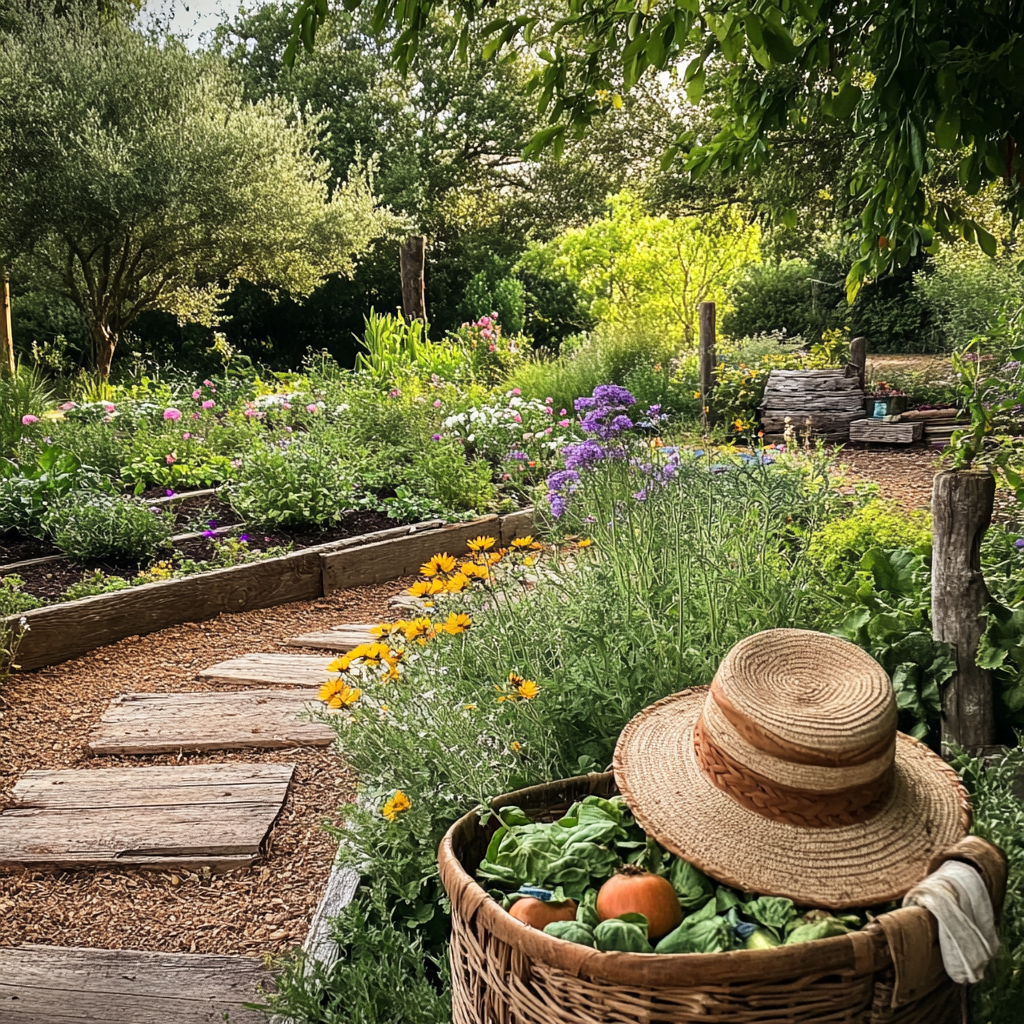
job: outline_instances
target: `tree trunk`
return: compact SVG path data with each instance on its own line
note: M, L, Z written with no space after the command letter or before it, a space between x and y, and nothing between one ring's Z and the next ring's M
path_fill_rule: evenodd
M95 368L98 378L105 381L109 378L112 360L117 342L117 335L108 325L94 322L91 326L90 331L93 343Z
M712 302L701 302L698 307L699 313L699 367L702 413L702 418L705 426L710 426L711 420L710 409L711 395L714 384L715 352L716 346L716 304Z
M942 694L942 746L945 753L955 745L975 754L995 743L994 699L990 673L976 665L975 660L982 627L981 613L990 600L980 566L980 545L991 520L996 482L989 470L940 471L935 477L933 485L932 624L935 638L952 646L958 669Z
M850 355L847 372L848 377L853 376L854 371L858 377L860 389L864 391L866 370L866 352L867 342L866 338L858 336L850 341Z
M416 235L408 238L402 245L400 251L400 265L403 315L409 320L419 320L426 324L425 291L424 273L426 236Z
M3 294L2 298L3 308L0 314L0 377L6 377L13 376L16 371L16 366L13 342L9 280L7 274L3 272L2 288Z

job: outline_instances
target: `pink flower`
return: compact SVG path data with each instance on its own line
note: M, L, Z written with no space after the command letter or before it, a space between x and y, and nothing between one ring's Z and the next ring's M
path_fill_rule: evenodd
M496 345L492 343L492 344L489 345L489 351L492 352L496 351Z
M256 414L256 410L252 408L245 409L243 414L247 417L251 417Z
M293 428L290 426L285 425L287 426L284 427L285 432L289 432L289 433L293 432Z
M520 388L513 388L512 391L512 395L516 397L521 396L522 393Z
M514 417L514 421L521 424L522 422L522 418L520 414L516 414Z
M202 409L210 409L214 407L215 403L213 400L207 400L202 402Z
M173 453L166 455L165 460L168 465L173 465L177 460L176 454Z
M214 388L213 382L211 380L207 379L203 381L203 385L209 388Z
M310 404L306 406L306 411L312 414L317 412L317 406L314 404Z
M117 407L113 403L104 403L104 408L107 413L113 413Z
M564 408L560 410L560 415L563 416L567 415L567 410Z
M550 397L546 397L548 398L545 398L545 404L548 405L552 405L554 400Z
M286 402L283 402L281 407L284 409L290 410L292 408L290 404Z
M242 464L242 459L235 459L230 462L233 468L239 468Z
M570 425L570 421L568 419L564 419L559 421L558 425L562 428L566 428Z
M39 418L33 415L29 414L22 417L22 425L29 426L37 422Z
M70 401L64 403L60 406L61 410L68 411L77 408L77 403Z
M439 408L442 406L442 402L440 399L436 399L433 404L434 409L435 408Z
M196 412L191 413L191 418L194 420L199 420L200 418L200 413Z
M199 400L202 393L200 389L197 389L192 392L192 396L191 396L193 400Z
M492 336L492 332L489 328L485 328L481 333L482 337L489 340Z
M552 432L553 428L549 427L547 428L546 428L544 432L546 435L550 435Z
M553 409L550 407L546 407L544 411L546 415L551 416L553 415Z
M182 439L187 440L191 439L191 434L188 432L184 432L182 435Z
M491 324L491 318L485 315L480 318L478 322L478 325L484 328L489 328ZM489 336L489 334L485 332L485 336Z
M176 421L181 419L182 413L177 409L172 407L164 410L163 417L165 420Z

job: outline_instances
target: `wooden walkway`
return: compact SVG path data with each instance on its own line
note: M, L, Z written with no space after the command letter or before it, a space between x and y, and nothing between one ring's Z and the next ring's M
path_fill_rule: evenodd
M0 948L0 1020L5 1024L225 1024L266 1024L264 1014L243 1008L245 1002L261 1002L258 988L271 989L273 980L258 959L246 957L26 945Z
M0 864L75 867L104 864L144 867L231 870L250 865L258 856L266 836L283 805L295 766L284 764L221 764L192 766L184 765L88 770L31 771L24 773L11 792L16 805L0 813Z
M322 656L271 653L267 654L251 654L219 663L200 672L199 677L206 681L238 685L248 685L314 687L318 688L329 678L327 667L332 659Z
M226 693L130 694L116 699L89 737L88 746L92 754L153 754L162 752L219 750L331 745L335 737L333 729L322 722L311 720L312 712L324 709L319 701L311 700L311 695L293 690L251 690L243 693Z
M342 625L328 630L311 632L299 635L287 641L288 645L299 647L309 647L345 653L362 644L377 640L368 625Z

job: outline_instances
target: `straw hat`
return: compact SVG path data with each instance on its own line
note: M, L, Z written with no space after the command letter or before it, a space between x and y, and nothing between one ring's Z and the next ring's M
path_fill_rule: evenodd
M637 715L620 735L613 762L616 781L640 825L661 844L720 881L747 892L785 896L802 905L834 908L871 906L900 897L926 874L929 860L938 851L963 837L970 825L970 804L955 772L924 745L897 731L897 712L893 688L884 670L860 648L840 638L805 630L774 629L744 639L726 655L711 686L687 690L657 702Z

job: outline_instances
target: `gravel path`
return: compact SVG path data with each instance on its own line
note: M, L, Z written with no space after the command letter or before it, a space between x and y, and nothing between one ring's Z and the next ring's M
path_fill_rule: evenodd
M302 941L333 861L334 842L321 825L335 819L337 808L354 797L354 780L332 748L93 758L83 749L88 733L114 696L128 692L202 691L225 687L196 680L196 672L220 661L250 652L312 653L285 646L287 637L340 623L387 620L387 601L412 582L399 580L382 585L354 588L319 599L252 612L226 614L208 622L176 626L144 637L133 637L61 665L14 675L0 685L0 803L8 805L10 789L23 770L217 762L294 762L295 777L281 815L271 832L267 856L252 868L215 877L106 868L60 871L0 869L0 944L36 943L56 945L258 955L281 952Z

